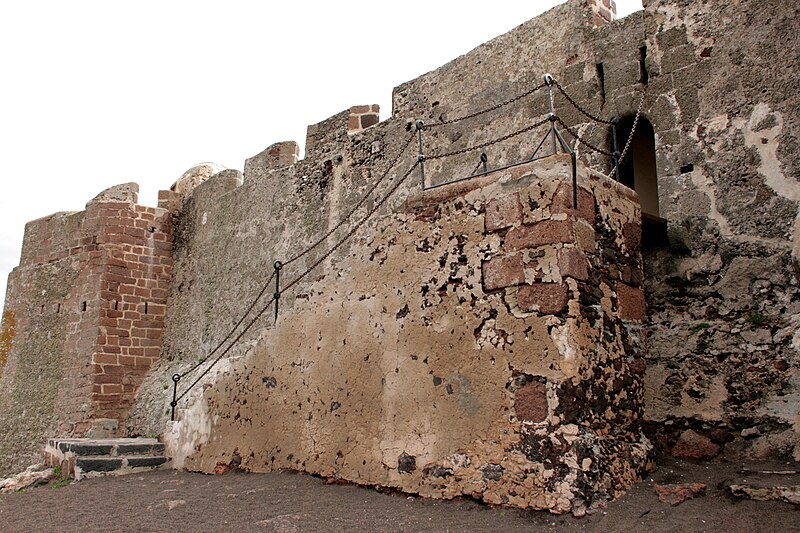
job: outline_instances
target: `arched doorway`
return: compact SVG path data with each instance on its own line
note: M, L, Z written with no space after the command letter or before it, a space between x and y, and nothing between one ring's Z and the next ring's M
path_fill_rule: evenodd
M666 242L666 221L660 217L659 204L655 137L653 125L645 117L640 117L632 138L630 147L625 157L620 163L617 179L623 184L635 190L639 194L642 210L643 246L658 246ZM617 125L617 139L619 152L623 150L633 129L635 118L632 114L621 118Z

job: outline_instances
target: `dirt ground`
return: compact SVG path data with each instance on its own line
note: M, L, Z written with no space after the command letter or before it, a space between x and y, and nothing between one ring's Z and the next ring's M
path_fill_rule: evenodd
M788 503L737 500L728 495L727 484L744 482L768 486L800 484L800 476L783 474L753 474L753 471L797 470L797 465L777 464L699 464L670 460L622 498L584 518L515 509L492 508L471 500L436 501L400 494L388 494L352 485L329 485L317 477L286 472L262 474L236 472L215 476L165 470L115 477L94 478L58 488L51 485L0 496L0 532L56 531L61 532L169 532L200 531L269 532L402 532L429 531L444 532L481 531L682 532L800 532L800 506ZM708 484L707 495L673 506L659 501L653 484L699 482Z

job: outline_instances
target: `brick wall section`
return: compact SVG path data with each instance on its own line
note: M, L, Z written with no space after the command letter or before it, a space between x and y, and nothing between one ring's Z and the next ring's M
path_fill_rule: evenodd
M145 374L153 362L160 358L169 281L172 273L172 255L171 216L160 209L117 203L100 203L87 209L87 219L97 222L97 239L103 253L99 267L99 294L91 303L97 305L98 329L95 349L92 355L92 405L95 418L109 418L123 421Z
M374 125L379 122L379 115L380 107L376 104L370 105L360 105L351 107L348 122L348 133L355 133Z
M598 228L596 202L592 192L579 186L577 209L572 206L572 186L565 183L558 186L548 199L537 198L539 205L536 209L530 208L529 198L520 198L520 192L487 200L485 212L485 234L497 233L503 240L502 252L485 261L482 266L483 288L488 291L509 290L516 293L516 305L521 312L545 315L560 315L567 311L570 300L577 300L586 289L585 283L599 274L593 267L615 254L637 259L640 255L641 228L639 224L626 223L619 235L607 236L603 243L598 243L596 232L608 233L607 229ZM642 274L640 262L610 267L615 281L616 316L625 322L642 322L645 315L644 293L641 287ZM575 280L572 291L567 280Z
M592 24L595 28L608 23L616 19L616 4L614 0L591 0L589 1L592 11Z
M109 189L87 204L85 212L55 214L29 223L26 227L21 261L10 280L7 308L16 320L15 341L5 354L14 369L40 368L50 378L40 400L31 400L29 408L36 411L35 432L41 432L41 439L54 436L83 436L93 427L93 421L104 418L124 421L139 384L152 363L160 357L169 280L172 273L172 215L165 209L144 207L136 204L136 185L130 184ZM8 394L17 389L41 390L31 381L30 372L14 371L2 385ZM12 404L0 416L0 425L25 418L25 406Z

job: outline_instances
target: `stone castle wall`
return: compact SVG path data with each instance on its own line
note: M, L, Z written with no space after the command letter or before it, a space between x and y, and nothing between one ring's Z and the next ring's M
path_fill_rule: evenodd
M31 455L45 433L86 431L88 414L119 420L126 435L161 433L169 413L169 377L211 354L265 283L276 260L284 260L333 228L398 155L389 183L416 161L414 122L441 123L515 97L539 84L547 71L587 110L603 117L634 115L647 82L641 115L653 126L657 183L657 209L667 240L645 230L641 238L643 272L619 259L634 247L634 226L603 232L595 219L595 256L579 245L579 223L551 217L534 223L530 192L516 190L521 202L486 183L498 196L475 203L468 192L431 203L432 214L441 209L463 217L486 248L467 258L488 306L499 314L453 344L495 352L503 336L495 333L503 305L588 321L591 308L610 309L614 331L630 345L618 347L612 334L602 344L620 349L609 356L614 372L595 376L600 389L588 387L588 366L568 381L537 369L492 398L508 379L495 368L494 381L479 389L470 378L468 386L499 406L542 414L541 391L547 391L547 427L555 440L531 438L517 452L574 482L579 476L574 466L546 462L568 449L578 435L595 435L609 415L578 410L576 435L553 429L561 399L592 397L595 406L633 396L647 430L661 450L695 458L757 456L800 457L800 325L798 257L800 253L796 71L798 6L775 0L760 3L756 11L745 2L647 0L643 12L603 25L614 2L571 0L437 69L394 89L392 119L379 123L376 106L356 106L309 128L304 161L293 142L275 144L246 162L243 175L234 170L197 175L160 197L161 210L141 211L158 219L156 233L170 242L168 209L174 216L174 269L169 285L163 342L158 338L159 320L135 325L138 343L119 333L136 319L99 313L112 302L97 271L115 266L72 244L90 213L60 214L30 224L20 267L12 273L0 337L0 422L5 458L23 442ZM377 440L392 424L384 420L362 436L367 444L349 453L336 447L343 402L329 389L351 370L332 359L312 356L317 347L363 368L331 324L311 350L313 313L348 318L367 332L383 324L387 314L392 328L422 320L429 307L373 309L379 298L396 299L381 286L362 294L346 281L357 278L375 284L374 263L402 251L405 259L425 257L401 237L391 243L391 232L412 228L419 233L419 212L403 210L420 183L412 176L376 214L382 225L368 225L280 301L281 317L276 328L266 319L256 323L207 378L203 396L183 405L178 448L189 463L207 471L216 461L241 461L253 469L283 465L429 493L468 490L450 480L435 489L431 475L467 467L483 498L493 502L514 466L494 461L487 477L453 458L448 464L435 453L469 443L467 431L431 452L417 444L388 456ZM468 121L438 126L424 132L427 155L463 149L498 138L541 119L548 108L544 90ZM274 437L275 460L256 449L240 418L251 407L229 404L234 398L272 407L281 424L301 413L312 416L303 433ZM530 158L540 139L538 130L485 148L489 168L495 169ZM425 162L428 186L475 173L479 151ZM588 120L556 93L556 112L576 133L609 150L611 130ZM391 367L382 346L367 346L381 355L382 393L402 391L418 382L414 368L421 356ZM160 314L170 262L165 254L160 272L135 288L126 309L142 313L136 298L151 298ZM467 386L454 369L420 390L454 401ZM462 266L445 263L459 282L428 283L429 298L453 298L463 287ZM568 502L539 487L528 494L558 508L583 505L590 499L578 490ZM587 166L610 173L610 160L578 144L577 155ZM274 339L296 338L299 361L277 353ZM286 386L300 394L310 384L319 385L329 396L310 390L293 414ZM281 275L289 281L319 257L315 251L287 268ZM634 417L624 417L613 425L634 436ZM598 199L597 182L584 171L582 186ZM380 470L357 467L353 457L381 461ZM23 398L35 405L33 420L21 419ZM408 294L428 279L397 280ZM521 436L528 426L511 418L502 423ZM646 345L645 364L615 363L633 357ZM413 442L407 431L424 432L408 421L398 442ZM350 221L324 243L328 246L353 226ZM459 242L439 235L442 253ZM46 387L32 387L34 372L45 375ZM154 361L132 406L132 391ZM342 459L309 452L318 444ZM411 408L398 398L388 404L407 413ZM550 442L554 447L533 452L533 442ZM617 470L620 488L630 474ZM555 282L563 270L572 283ZM137 287L157 292L137 296Z
M171 218L165 210L137 206L135 183L109 189L87 204L85 212L61 213L28 223L20 264L10 276L3 326L7 342L4 352L5 364L0 377L0 454L3 474L33 463L41 450L41 440L53 435L72 436L112 433L124 422L141 380L153 362L159 358L171 267Z
M625 491L647 465L649 446L641 434L643 362L640 350L643 304L638 203L635 194L605 177L579 169L579 209L572 209L570 156L561 155L422 193L412 191L390 211L361 228L350 246L299 286L294 303L284 306L274 327L271 307L253 347L225 360L179 405L178 420L168 437L173 459L179 466L209 472L230 464L255 472L290 468L365 484L388 486L433 497L468 495L494 503L576 512ZM250 255L247 241L240 238L240 215L226 206L259 206L262 192L243 186L214 197L214 178L195 191L195 204L181 214L214 226L176 244L177 265L194 279L222 279L231 267L203 253L185 253L223 243L232 262ZM283 216L287 227L299 225L304 213ZM250 223L275 219L273 212L263 209ZM618 268L608 270L603 263L612 254ZM272 176L279 183L289 183L284 171Z
M539 83L543 72L550 72L585 109L604 118L635 115L645 79L649 85L641 115L653 125L658 197L653 199L665 224L669 243L645 231L644 246L648 344L646 417L661 449L669 452L683 439L701 438L703 455L800 457L800 373L800 313L798 302L800 242L798 164L798 96L792 87L800 48L794 27L799 7L779 1L762 2L756 11L747 2L647 1L644 11L591 30L579 2L568 2L436 70L397 87L393 96L396 115L438 123L508 99ZM510 112L507 107L478 119L432 130L426 140L431 147L468 147L522 127L546 109L545 96L538 92ZM556 113L589 141L608 150L612 146L609 127L594 125L556 93ZM502 166L532 153L538 138L532 136L486 149L491 166ZM461 159L430 166L442 175L469 175L478 158L469 153ZM610 159L578 145L578 155L594 168L610 172Z

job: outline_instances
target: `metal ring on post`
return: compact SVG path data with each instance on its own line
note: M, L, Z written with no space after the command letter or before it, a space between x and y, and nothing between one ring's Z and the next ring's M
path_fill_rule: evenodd
M171 420L174 421L175 419L175 408L177 405L177 389L178 383L181 379L181 375L176 373L172 376L173 386L173 397L170 403L171 409Z
M550 124L550 134L552 138L552 144L553 154L558 153L557 144L556 121L557 119L555 115L554 108L553 88L554 80L552 76L548 73L544 75L544 82L548 90L548 113Z

